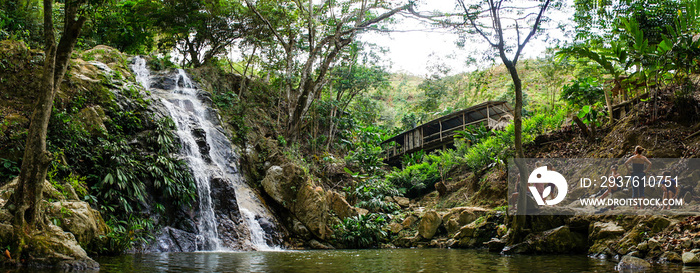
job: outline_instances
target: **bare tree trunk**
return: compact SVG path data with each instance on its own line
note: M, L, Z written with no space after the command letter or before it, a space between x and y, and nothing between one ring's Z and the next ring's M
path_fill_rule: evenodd
M522 144L522 110L523 106L522 99L522 82L518 74L517 69L515 64L502 55L501 58L509 72L514 83L516 99L515 101L514 118L514 130L515 162L521 176L518 193L520 192L517 202L517 210L527 210L527 205L526 193L527 191L527 176L528 172L527 167L522 160L517 160L525 157ZM518 237L520 232L525 225L525 213L521 212L516 215L515 220L515 226L516 232L515 236Z
M32 115L17 188L8 204L13 212L15 227L25 232L35 229L41 218L40 212L43 190L43 186L51 159L50 153L46 149L46 138L48 125L52 110L55 95L58 90L63 77L67 69L71 54L86 18L81 16L76 19L81 1L66 1L65 10L65 21L64 32L58 45L56 47L52 16L52 8L53 0L44 0L44 16L45 56L44 69L37 102Z

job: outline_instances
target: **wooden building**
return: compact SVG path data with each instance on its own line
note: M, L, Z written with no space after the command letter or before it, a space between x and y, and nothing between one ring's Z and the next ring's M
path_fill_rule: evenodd
M478 126L482 125L486 126L490 129L502 129L513 120L513 111L506 101L488 101L438 118L420 125L412 129L406 131L387 140L382 143L388 145L385 161L391 165L399 165L403 155L410 154L417 151L422 150L427 153L437 149L441 149L454 147L454 142L453 138L457 130L465 130L467 126L477 125Z

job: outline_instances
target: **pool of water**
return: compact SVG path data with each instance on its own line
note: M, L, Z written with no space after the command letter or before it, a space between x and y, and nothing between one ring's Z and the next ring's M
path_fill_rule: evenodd
M442 249L380 249L376 250L326 250L250 252L210 252L137 254L114 257L100 257L96 259L101 265L100 272L263 272L447 272L615 272L616 261L589 258L584 255L524 255L504 256L480 250ZM700 267L692 267L675 264L655 264L652 269L645 272L700 272ZM3 272L57 272L53 270L19 269L10 269L4 268Z
M589 258L583 255L551 255L529 256L524 255L504 256L480 250L436 249L381 249L379 250L323 250L267 252L208 252L143 254L97 258L101 265L101 272L607 272L615 270L616 262ZM700 267L686 267L674 264L654 265L652 272L700 272Z

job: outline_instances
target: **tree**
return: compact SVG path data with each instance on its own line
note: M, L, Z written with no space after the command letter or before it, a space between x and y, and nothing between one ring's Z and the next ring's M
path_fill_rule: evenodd
M44 183L49 165L52 157L46 148L46 141L47 129L55 97L68 66L69 61L82 27L87 19L85 7L88 0L66 0L64 8L65 14L63 32L57 45L53 19L53 0L44 0L44 27L45 57L40 87L37 91L37 102L33 111L27 137L17 188L7 206L14 215L15 235L20 237L22 232L28 232L37 228L37 225L42 225L40 212Z
M329 136L327 146L329 149L334 137L336 128L335 119L343 113L356 96L370 89L386 87L389 85L389 73L382 67L359 63L354 58L351 63L340 66L333 70L331 74L333 83L331 90L335 91L335 95L330 117Z
M541 23L547 20L545 14L553 0L511 2L503 0L479 0L469 4L464 0L457 0L460 14L443 14L426 17L443 25L453 27L468 35L475 35L488 44L497 54L506 67L513 81L515 94L514 129L515 162L522 177L519 187L519 193L527 193L527 182L524 178L527 173L527 168L519 158L524 158L522 143L522 118L523 98L522 83L517 68L518 61L526 45L539 32ZM514 227L515 233L514 240L519 240L520 231L526 223L522 212L518 216ZM526 210L526 194L520 194L518 201L518 210ZM412 10L414 15L427 18L419 13ZM561 3L555 1L555 6L559 7Z
M282 78L282 101L280 105L287 117L285 135L290 139L296 139L300 132L304 118L313 102L320 97L322 90L330 80L329 74L340 59L348 53L349 46L354 43L357 34L368 29L376 28L379 23L408 8L408 4L393 8L389 1L352 0L315 2L298 0L277 1L263 0L255 1L247 0L246 5L255 15L258 22L266 27L273 34L268 38L258 36L258 40L266 42L265 54Z
M167 0L160 2L147 1L142 5L151 5L150 11L155 20L155 24L164 33L163 38L160 42L160 47L175 47L184 57L183 63L198 67L208 62L217 56L223 54L226 50L250 31L255 28L255 24L246 21L246 13L240 1L233 1L225 0L219 1L197 0Z

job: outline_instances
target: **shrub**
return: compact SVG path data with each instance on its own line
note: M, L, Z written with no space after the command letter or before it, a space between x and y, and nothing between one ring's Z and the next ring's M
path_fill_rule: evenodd
M336 240L342 244L349 248L365 248L376 247L381 242L385 241L387 234L383 229L383 225L385 225L386 221L382 215L371 213L369 214L356 216L345 218L342 223L334 226Z

